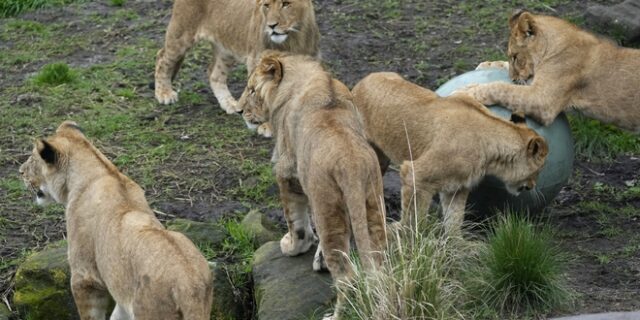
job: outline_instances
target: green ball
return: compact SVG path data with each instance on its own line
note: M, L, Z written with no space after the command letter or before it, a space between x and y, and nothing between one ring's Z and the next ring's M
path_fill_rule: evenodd
M538 177L535 190L520 193L517 197L510 194L500 180L492 176L487 176L469 195L467 206L470 211L482 214L490 214L497 210L509 209L522 212L527 211L531 213L539 212L553 200L567 182L573 170L574 154L574 144L569 124L565 115L562 113L546 128L534 120L527 117L526 124L545 139L549 147L549 152L543 168ZM448 96L454 91L470 84L477 83L481 84L499 81L511 83L507 69L488 68L465 73L450 80L440 87L436 92L439 96ZM499 106L490 106L489 109L496 115L509 120L512 112L507 109Z

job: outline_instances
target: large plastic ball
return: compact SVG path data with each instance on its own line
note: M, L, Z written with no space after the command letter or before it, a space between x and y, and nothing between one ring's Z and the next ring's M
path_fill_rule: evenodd
M553 200L567 182L573 170L574 154L574 144L568 120L564 114L560 114L549 126L545 127L528 117L526 119L526 124L545 139L549 147L549 152L543 169L539 175L536 188L530 191L521 193L517 197L510 194L500 180L491 176L486 177L471 193L466 206L470 211L488 215L496 210L527 211L531 213L539 212ZM454 91L469 84L499 81L511 83L507 69L488 68L465 73L450 80L435 91L441 96L448 96ZM512 112L507 109L499 106L490 106L489 109L495 114L509 120Z

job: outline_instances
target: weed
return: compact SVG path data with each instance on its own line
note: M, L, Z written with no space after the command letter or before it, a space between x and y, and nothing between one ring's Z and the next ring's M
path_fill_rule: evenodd
M605 254L598 254L597 253L596 258L599 264L604 265L606 265L610 263L611 261L611 257Z
M65 63L54 63L45 65L38 74L34 77L34 83L40 85L50 85L54 86L72 82L76 79L76 73Z
M120 7L124 5L125 1L126 0L110 0L111 4L111 5Z
M536 228L528 219L509 212L491 224L488 237L488 245L481 250L480 257L480 269L475 271L480 281L473 286L471 297L477 297L479 305L485 305L503 314L540 314L568 302L571 295L563 280L566 258L552 242L552 231L547 227Z

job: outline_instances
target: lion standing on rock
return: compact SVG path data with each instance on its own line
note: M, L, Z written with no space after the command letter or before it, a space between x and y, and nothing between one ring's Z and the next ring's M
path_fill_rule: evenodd
M155 97L162 105L176 102L178 98L177 93L172 88L171 81L175 78L186 53L197 40L205 39L213 43L214 54L208 72L210 86L222 109L229 113L238 112L237 102L232 96L227 86L227 76L231 67L236 60L247 64L247 71L251 73L261 52L267 49L285 51L319 57L318 43L320 37L311 0L176 0L173 6L172 16L167 29L164 47L158 52L155 73Z
M68 257L71 273L71 289L81 320L105 319L111 294L116 303L110 319L115 320L135 319L140 320L209 320L213 294L211 273L206 260L190 240L180 233L165 230L149 208L142 189L134 182L124 175L101 153L88 141L75 123L67 121L59 126L54 136L37 140L31 156L20 168L20 172L27 187L35 193L38 204L54 202L64 204L68 245Z
M339 286L339 280L348 281L352 276L352 270L346 256L349 251L352 230L362 264L370 270L382 263L382 252L386 246L385 218L382 201L383 192L382 181L376 155L367 142L362 123L355 110L350 92L345 85L331 77L322 67L320 63L306 56L270 52L265 54L250 77L246 88L240 100L245 120L250 124L261 124L267 121L271 124L276 142L273 156L274 168L288 229L280 244L283 254L292 256L307 252L315 240L308 215L311 208L320 241L321 253L332 276ZM339 294L336 306L336 313L340 312L344 297ZM317 251L313 267L318 270L321 264ZM302 190L296 190L298 180Z

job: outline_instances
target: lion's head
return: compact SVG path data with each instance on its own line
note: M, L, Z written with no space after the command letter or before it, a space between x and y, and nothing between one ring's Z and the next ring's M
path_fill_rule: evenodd
M40 205L45 205L53 202L62 203L66 202L67 190L67 181L69 140L64 137L70 135L81 135L84 137L75 123L70 121L65 121L56 129L56 135L46 138L40 138L35 141L31 156L20 166L19 171L26 186L30 190L36 195L36 202Z
M300 32L305 29L316 25L313 6L310 0L256 0L264 20L264 30L270 41L276 44L283 44L292 34Z
M514 81L521 84L526 84L531 82L534 76L534 72L535 62L540 60L536 52L541 52L543 43L539 41L538 27L532 14L526 11L521 10L514 13L509 19L510 31L510 36L508 44L509 68L510 77Z
M525 118L517 115L512 115L512 120L518 128L520 136L523 141L523 148L512 159L502 159L500 166L498 169L500 178L504 181L507 191L512 194L517 195L521 192L535 189L537 179L539 174L542 170L548 154L548 146L545 140L532 129L527 127L525 122Z

